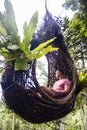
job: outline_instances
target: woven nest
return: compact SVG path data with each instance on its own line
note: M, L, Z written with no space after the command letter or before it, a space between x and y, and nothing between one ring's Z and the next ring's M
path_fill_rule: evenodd
M36 61L34 61L28 65L28 70L26 71L19 71L15 72L13 68L13 67L7 69L3 76L2 89L3 87L3 99L10 109L14 111L14 112L22 117L26 120L33 123L41 123L49 121L58 119L65 116L72 111L72 110L74 106L76 86L77 80L76 75L77 77L76 71L74 68L72 60L70 59L63 53L64 55L64 56L62 56L58 54L61 53L62 53L61 51L55 52L54 51L53 55L49 53L47 56L49 70L48 68L48 85L52 85L53 84L55 80L54 76L56 69L63 67L65 73L72 82L73 87L69 95L61 99L55 99L45 94L40 89L38 82L36 78L36 71L35 67ZM43 97L38 97L36 93L39 92L42 96ZM67 58L67 62L65 58L65 57ZM58 55L60 56L59 57L58 59ZM54 61L55 59L55 63ZM67 63L68 61L68 65Z
M36 123L43 123L45 122L54 120L59 119L65 116L70 113L73 109L76 96L76 92L77 88L76 89L77 81L77 75L76 70L74 66L74 64L68 52L65 44L63 43L65 42L59 42L62 44L57 44L59 39L58 36L57 39L52 43L52 47L57 45L58 49L59 47L58 51L52 52L47 54L46 56L48 64L48 81L47 86L52 86L55 81L55 71L58 69L62 70L65 75L71 82L73 87L69 94L65 97L60 99L55 99L51 97L45 93L40 89L38 81L36 77L36 60L33 61L29 63L26 71L14 71L14 65L11 67L7 67L5 72L3 75L1 85L2 85L3 93L3 99L9 108L10 109L20 116L25 120L29 122ZM40 28L39 32L41 33L37 33L39 37L38 36L38 41L45 41L55 36L57 33L58 32L60 32L58 24L51 18L53 17L49 17L51 15L48 15L48 18L46 19L45 20L44 25ZM55 29L52 33L52 29L49 33L50 37L47 36L48 31L47 30L46 25L47 27L47 23L46 20L50 21L48 19L49 18L50 19L52 27L51 25L49 30L55 25L57 28L53 28L54 29ZM39 34L42 34L43 30L42 28L44 28L45 34L45 38L40 37ZM42 96L38 96L37 93L38 91L41 95ZM45 17L45 18L47 17L47 13ZM56 33L56 31L58 29L58 30ZM60 36L60 34L57 35Z

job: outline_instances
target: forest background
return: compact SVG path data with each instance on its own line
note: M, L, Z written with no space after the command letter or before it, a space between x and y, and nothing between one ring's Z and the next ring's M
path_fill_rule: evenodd
M25 121L10 111L5 105L2 101L2 99L0 99L0 130L77 130L75 129L82 130L86 130L87 128L87 88L86 88L82 90L77 97L75 104L74 110L68 115L62 119L50 122L41 124L41 125L36 124L32 124ZM63 8L67 10L69 9L75 12L72 18L70 19L67 15L63 17L62 16L63 22L63 24L62 29L65 40L65 42L74 61L78 72L79 73L85 74L87 71L87 21L87 2L84 0L66 0L64 4L63 2ZM38 62L37 67L40 68L41 68L41 72L44 72L44 75L47 76L47 72L44 67L43 69L43 64L42 62ZM39 76L38 78L40 78ZM42 73L41 74L42 76Z

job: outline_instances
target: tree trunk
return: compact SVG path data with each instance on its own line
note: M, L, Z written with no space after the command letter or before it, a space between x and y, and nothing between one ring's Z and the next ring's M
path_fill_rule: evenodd
M13 112L12 123L12 130L16 130L14 129L15 125L15 114Z
M86 130L87 118L86 108L87 100L87 90L84 98L84 115L83 126L83 130Z
M64 125L63 122L62 124L63 120L62 118L59 125L59 130L64 130Z

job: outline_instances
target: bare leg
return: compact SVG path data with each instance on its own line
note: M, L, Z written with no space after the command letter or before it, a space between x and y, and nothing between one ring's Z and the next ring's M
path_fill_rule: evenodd
M52 89L42 86L40 86L41 90L48 94L49 96L54 97L55 96L55 92L53 91L52 90Z

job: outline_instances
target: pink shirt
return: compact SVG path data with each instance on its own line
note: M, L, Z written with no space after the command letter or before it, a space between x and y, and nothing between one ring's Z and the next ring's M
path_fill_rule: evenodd
M64 88L65 84L71 86L71 82L67 79L63 79L56 81L53 86L53 90L64 90Z

